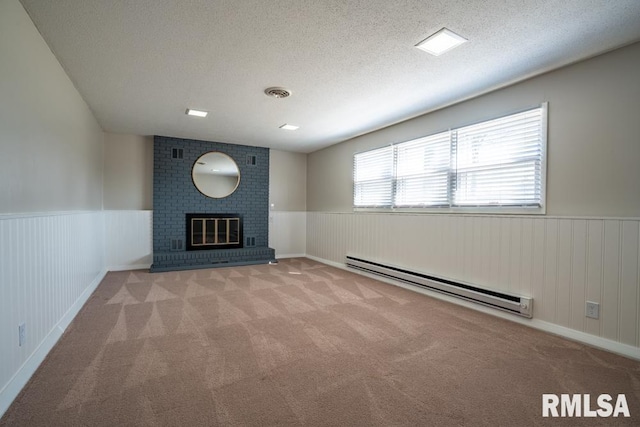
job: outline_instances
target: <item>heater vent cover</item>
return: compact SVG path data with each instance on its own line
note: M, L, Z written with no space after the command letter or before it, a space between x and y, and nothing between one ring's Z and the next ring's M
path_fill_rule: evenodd
M486 289L471 284L459 282L422 273L408 270L404 268L367 260L363 258L347 255L345 264L349 267L388 278L442 293L522 316L532 318L532 298L509 294L500 291Z

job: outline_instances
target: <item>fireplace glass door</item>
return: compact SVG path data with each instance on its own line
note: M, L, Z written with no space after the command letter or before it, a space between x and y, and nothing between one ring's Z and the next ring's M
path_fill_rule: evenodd
M239 244L239 232L240 222L239 218L191 218L191 246L211 246Z

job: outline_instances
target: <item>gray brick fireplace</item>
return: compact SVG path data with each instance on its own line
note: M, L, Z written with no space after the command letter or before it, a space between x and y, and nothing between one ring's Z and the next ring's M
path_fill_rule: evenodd
M153 257L152 272L266 263L275 260L275 251L268 247L269 189L269 149L265 148L156 136L154 141L153 214ZM235 161L240 171L240 181L237 190L227 197L216 199L205 196L193 184L191 172L193 165L200 156L211 151L223 152ZM187 214L197 214L214 218L235 215L241 218L240 242L233 247L209 245L204 249L187 245Z

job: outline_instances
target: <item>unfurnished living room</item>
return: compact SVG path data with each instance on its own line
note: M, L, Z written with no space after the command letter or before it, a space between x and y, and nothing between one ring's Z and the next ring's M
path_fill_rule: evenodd
M0 0L0 426L530 426L640 425L640 6L639 0L235 0L59 0Z

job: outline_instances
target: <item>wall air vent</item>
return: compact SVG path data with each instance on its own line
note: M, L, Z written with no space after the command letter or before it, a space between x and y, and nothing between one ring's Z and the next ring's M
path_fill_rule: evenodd
M171 239L171 250L174 251L181 251L183 248L183 243L182 239L177 239L173 238L175 239Z
M172 158L175 159L183 159L184 154L182 148L173 148L172 151Z

